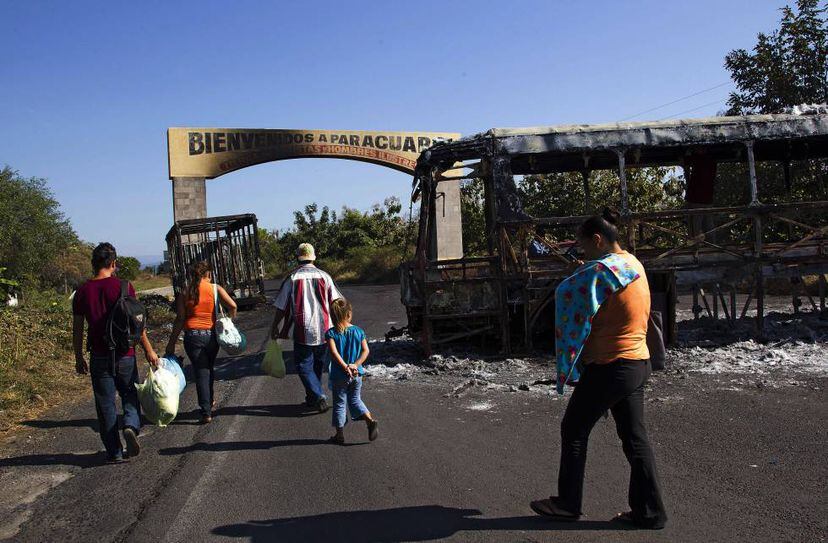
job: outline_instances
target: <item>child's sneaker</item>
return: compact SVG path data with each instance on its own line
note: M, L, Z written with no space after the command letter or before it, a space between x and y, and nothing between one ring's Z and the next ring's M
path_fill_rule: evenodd
M367 421L368 437L369 441L373 441L377 439L378 435L378 422L375 420Z

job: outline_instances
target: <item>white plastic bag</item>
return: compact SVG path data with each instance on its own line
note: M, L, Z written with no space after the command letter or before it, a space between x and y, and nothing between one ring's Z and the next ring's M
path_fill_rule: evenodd
M158 366L173 373L177 377L179 384L179 394L183 392L186 386L186 379L182 369L182 363L180 358L175 355L169 355L169 357L159 358Z
M214 299L216 310L216 321L214 327L218 344L229 354L233 355L240 354L246 350L246 336L236 328L230 317L226 316L218 298L217 285L214 283Z
M160 367L155 370L150 368L145 382L136 384L139 400L144 414L147 419L161 427L167 426L176 416L179 404L179 378L169 370Z

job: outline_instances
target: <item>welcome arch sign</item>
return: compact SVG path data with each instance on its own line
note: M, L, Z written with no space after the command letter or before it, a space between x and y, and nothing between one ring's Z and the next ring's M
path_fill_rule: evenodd
M282 160L304 158L331 158L361 161L413 174L420 153L435 143L459 138L460 134L440 132L351 131L339 130L215 128L174 127L167 130L169 177L172 181L174 221L207 217L206 179L214 179L228 173L259 164ZM441 213L437 214L436 238L438 259L462 258L462 244L459 181L441 182Z

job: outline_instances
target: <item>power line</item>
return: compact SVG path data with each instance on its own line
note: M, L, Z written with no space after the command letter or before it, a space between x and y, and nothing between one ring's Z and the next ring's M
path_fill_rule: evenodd
M692 108L682 111L661 119L659 120L665 120L673 118L693 111L724 102L728 97L722 97L717 100Z
M640 112L617 121L620 122L625 121L656 110L669 106L688 99L725 86L733 83L728 81L703 90L702 90L672 101L646 110Z

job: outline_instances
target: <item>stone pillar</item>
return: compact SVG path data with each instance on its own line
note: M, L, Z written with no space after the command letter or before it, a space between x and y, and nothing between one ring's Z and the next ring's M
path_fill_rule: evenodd
M189 219L204 218L207 216L206 202L206 185L205 178L181 177L172 179L174 221Z
M440 181L437 187L437 196L435 204L436 215L435 220L436 230L437 260L458 259L463 257L461 202L460 180L456 180Z

